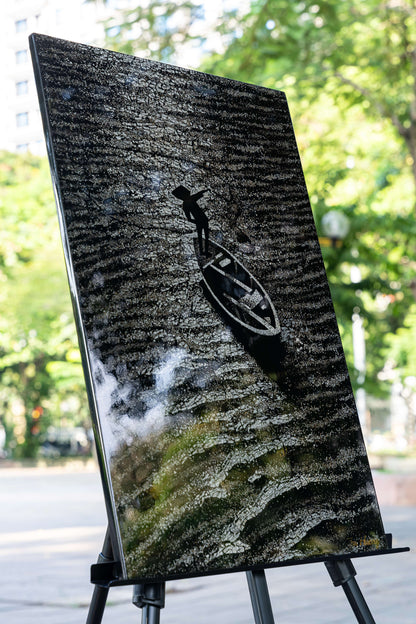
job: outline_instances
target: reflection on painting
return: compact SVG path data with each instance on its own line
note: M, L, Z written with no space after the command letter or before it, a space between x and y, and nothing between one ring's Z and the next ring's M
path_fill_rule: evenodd
M323 555L376 551L386 546L382 525L284 94L137 58L36 35L34 51L53 169L57 184L63 234L87 374L109 502L109 513L119 538L119 553L126 579L174 578L188 575L312 560Z

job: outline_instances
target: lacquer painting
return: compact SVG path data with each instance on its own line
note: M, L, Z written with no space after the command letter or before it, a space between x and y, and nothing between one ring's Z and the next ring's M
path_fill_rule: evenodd
M72 292L103 473L106 480L109 512L117 534L125 579L164 579L316 560L328 555L373 552L386 547L382 523L355 406L285 95L281 92L43 36L34 36L32 46Z

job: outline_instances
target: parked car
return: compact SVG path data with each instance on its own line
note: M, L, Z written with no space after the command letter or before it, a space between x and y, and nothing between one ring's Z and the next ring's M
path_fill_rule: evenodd
M52 458L73 456L86 455L90 453L91 447L91 441L85 429L81 427L64 427L60 428L52 426L48 428L44 441L41 446L40 451L40 455L48 458Z

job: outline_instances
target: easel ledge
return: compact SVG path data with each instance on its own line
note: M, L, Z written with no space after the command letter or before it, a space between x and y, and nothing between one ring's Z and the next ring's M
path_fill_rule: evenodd
M359 624L376 624L355 578L356 572L351 559L380 555L408 552L410 547L392 548L392 533L385 534L387 549L347 555L332 555L312 558L307 561L294 560L253 569L237 568L232 572L245 571L246 573L253 610L255 624L275 624L265 574L265 569L312 563L324 563L335 587L342 586L348 600ZM109 589L116 586L133 585L133 604L142 609L142 624L160 624L160 611L165 605L165 581L209 575L208 574L174 575L161 579L121 579L122 570L121 562L114 560L110 532L107 528L103 548L96 564L91 565L91 581L95 586L86 624L101 624ZM228 572L219 571L220 575Z

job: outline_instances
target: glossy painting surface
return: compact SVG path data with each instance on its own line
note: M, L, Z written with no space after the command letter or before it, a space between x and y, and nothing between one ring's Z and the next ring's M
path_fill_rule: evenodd
M92 402L92 409L111 499L110 509L119 538L125 578L169 578L313 559L322 555L376 551L385 547L384 534L335 319L285 96L281 93L115 53L35 35L33 48L68 262Z

